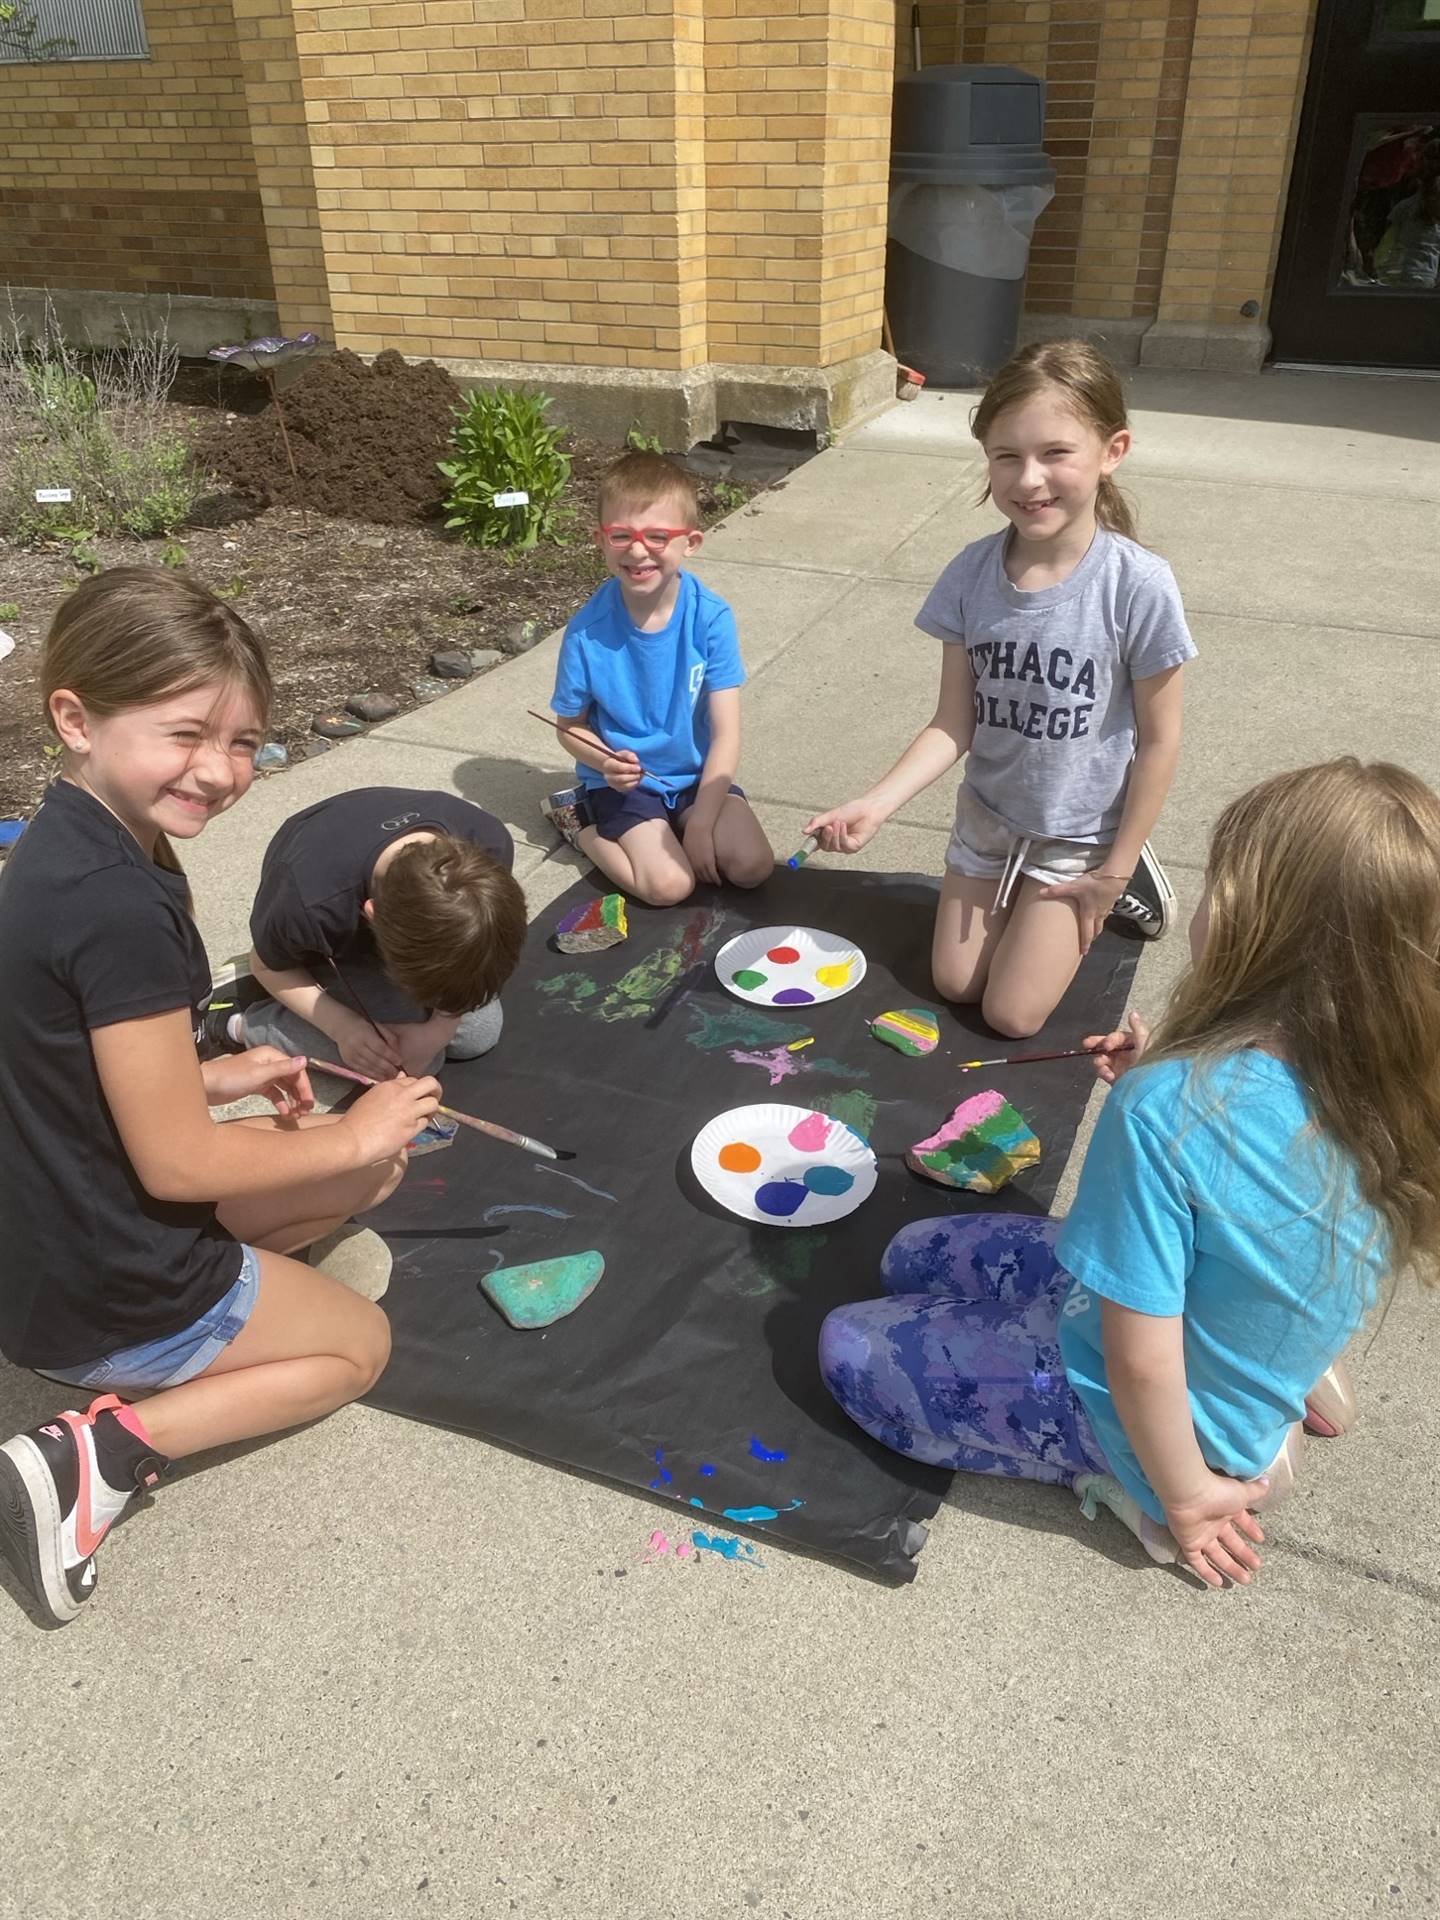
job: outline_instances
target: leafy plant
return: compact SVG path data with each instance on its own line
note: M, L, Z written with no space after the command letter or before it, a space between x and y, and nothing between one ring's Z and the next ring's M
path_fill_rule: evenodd
M232 601L241 597L249 591L250 583L244 576L237 574L228 581L221 584L216 590L219 598L228 601Z
M28 61L40 62L66 58L77 52L78 44L73 38L63 37L39 38L39 22L32 9L16 0L0 0L0 53Z
M15 620L19 618L22 610L18 603L10 602L0 603L0 621Z
M635 452L645 452L663 456L665 449L658 436L646 434L636 421L627 432L625 443L627 450Z
M186 548L178 542L170 541L161 551L160 560L163 567L176 570L184 569L188 564L189 558Z
M731 483L721 480L711 484L710 492L718 510L723 513L728 513L743 505L748 497L744 489Z
M447 529L455 530L466 544L530 550L543 538L556 541L563 534L563 517L558 506L569 480L572 460L559 446L565 430L545 423L551 397L535 392L475 389L457 409L451 437L455 457L437 464L451 486L445 502ZM496 497L516 493L529 496L522 504L496 505Z

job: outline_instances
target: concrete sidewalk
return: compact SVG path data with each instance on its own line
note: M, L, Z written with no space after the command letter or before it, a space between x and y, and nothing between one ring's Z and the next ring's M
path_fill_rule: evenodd
M1437 1312L1406 1289L1361 1365L1363 1424L1346 1443L1313 1446L1253 1591L1208 1596L1148 1562L1109 1518L1087 1527L1068 1494L961 1476L909 1587L898 1593L777 1549L763 1570L637 1564L658 1511L645 1501L462 1438L361 1409L175 1480L104 1549L101 1594L80 1624L45 1636L0 1597L9 1852L0 1915L461 1916L946 1920L1159 1914L1204 1903L1240 1917L1435 1911ZM1400 760L1439 786L1440 386L1403 380L1136 375L1134 453L1121 476L1140 506L1142 536L1175 565L1202 655L1189 676L1186 750L1158 841L1187 913L1197 899L1209 826L1224 801L1266 773L1344 750ZM938 652L910 623L940 566L997 519L973 504L980 469L964 426L972 396L930 394L867 425L711 536L698 571L735 606L750 672L743 779L782 853L815 807L848 797L886 765L930 710ZM378 782L454 788L508 819L533 912L574 877L537 813L566 764L522 709L549 701L554 641L465 689L259 787L187 857L212 958L241 952L259 853L282 817L328 792ZM952 795L936 787L873 843L869 865L939 871ZM46 1383L0 1368L0 1417L7 1433L54 1410ZM1184 957L1183 934L1144 954L1137 1004L1157 1010Z

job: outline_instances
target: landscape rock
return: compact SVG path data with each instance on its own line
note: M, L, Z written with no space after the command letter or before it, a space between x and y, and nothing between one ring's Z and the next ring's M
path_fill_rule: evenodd
M368 723L380 722L393 717L400 712L399 703L391 697L383 693L373 691L348 698L345 704L349 713Z
M453 680L466 680L473 674L474 668L468 648L449 648L434 652L430 658L430 669L432 674L441 678Z
M282 743L270 741L265 743L257 749L253 757L253 766L257 772L266 772L284 769L290 764L290 756L287 748Z
M412 691L419 702L427 703L444 696L453 690L453 682L430 676L423 676L412 682Z
M525 620L511 624L503 636L503 644L506 651L512 655L527 652L544 638L544 631L540 623L534 620Z
M329 740L324 738L315 738L307 743L301 754L304 759L310 759L331 751L333 743Z
M312 731L326 739L337 740L353 737L365 731L363 722L352 715L342 711L338 712L316 713L312 719Z
M471 649L470 658L472 667L475 673L483 673L498 665L504 660L505 656L499 649L492 648Z

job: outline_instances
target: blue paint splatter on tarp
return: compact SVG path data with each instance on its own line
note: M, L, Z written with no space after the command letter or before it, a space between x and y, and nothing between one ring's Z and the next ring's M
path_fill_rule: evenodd
M755 1458L762 1461L774 1463L782 1462L788 1457L783 1450L773 1450L766 1447L758 1437L751 1435L749 1453Z
M701 1464L698 1470L701 1477L713 1477L717 1471L716 1467L712 1464Z
M563 1220L571 1219L571 1215L559 1209L542 1205L503 1204L490 1206L481 1215L482 1222L487 1223L497 1218L511 1214L532 1213Z
M604 1190L599 1189L582 1179L545 1162L536 1161L532 1165L532 1172L549 1174L566 1180L595 1196L616 1204L616 1196Z
M691 1496L688 1503L693 1507L704 1511L704 1503L699 1497Z
M803 1506L803 1500L795 1499L790 1502L786 1509L779 1510L768 1506L755 1506L747 1508L723 1510L723 1516L741 1524L752 1524L770 1521L780 1517L780 1512L787 1512Z
M753 1544L731 1537L707 1534L695 1529L691 1536L691 1542L697 1552L713 1553L725 1560L734 1563L761 1566L765 1564L756 1557L756 1550Z
M656 1491L673 1482L673 1475L664 1465L664 1453L663 1448L656 1448L654 1458L659 1477L650 1482L650 1489Z

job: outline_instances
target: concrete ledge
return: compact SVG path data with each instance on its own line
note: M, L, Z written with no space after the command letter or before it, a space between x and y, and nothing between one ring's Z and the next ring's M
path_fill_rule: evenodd
M164 332L183 357L202 359L213 346L237 343L279 332L278 306L271 300L244 301L196 296L34 288L8 285L4 291L7 305L0 317L8 327L10 311L24 331L37 335L44 329L47 301L65 340L90 347L124 346L133 335Z
M1143 340L1153 323L1147 318L1118 319L1066 314L1026 314L1020 318L1018 345L1058 339L1079 338L1093 343L1117 367L1133 367L1141 364Z
M893 402L895 390L895 362L878 350L828 368L781 366L754 367L712 363L681 371L441 358L439 362L463 389L523 386L542 389L554 397L556 417L587 436L622 441L632 425L658 437L667 447L683 450L714 436L725 420L814 432L825 442Z
M1272 337L1269 328L1257 322L1235 327L1208 323L1156 323L1150 326L1141 343L1139 365L1155 369L1258 374L1268 357Z

